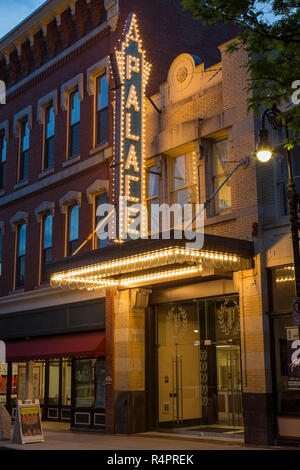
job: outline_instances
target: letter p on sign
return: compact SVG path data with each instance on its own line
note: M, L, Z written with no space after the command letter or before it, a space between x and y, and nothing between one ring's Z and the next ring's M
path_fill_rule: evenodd
M0 364L5 364L6 362L6 346L4 342L2 341L0 341Z

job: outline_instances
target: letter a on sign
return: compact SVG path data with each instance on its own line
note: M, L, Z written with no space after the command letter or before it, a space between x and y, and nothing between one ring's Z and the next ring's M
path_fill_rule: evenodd
M115 137L114 160L114 204L117 210L117 217L119 221L118 234L120 238L126 239L128 234L136 231L133 226L133 214L140 216L132 206L136 204L140 204L140 213L145 205L145 167L144 162L145 144L144 140L145 132L145 105L146 87L151 67L145 59L145 53L139 33L137 19L135 14L129 14L122 37L111 60L111 66L115 83ZM146 221L144 216L141 225L141 235L146 232Z

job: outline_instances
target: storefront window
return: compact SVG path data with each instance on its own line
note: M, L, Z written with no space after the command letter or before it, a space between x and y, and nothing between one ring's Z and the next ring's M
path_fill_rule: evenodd
M273 321L274 337L275 367L277 390L277 409L279 413L287 413L300 414L300 366L297 362L300 352L299 347L300 343L299 326L295 324L292 314L292 301L295 296L295 285L294 270L292 266L285 266L279 268L273 269L271 273L272 281Z
M94 367L95 359L84 359L82 360L76 360L76 407L81 408L92 408L94 403Z
M72 371L72 367L71 360L63 360L62 363L62 406L71 406L71 387Z
M104 409L105 407L105 375L106 377L105 360L103 359L98 359L96 360L95 369L95 408L100 408Z
M97 359L80 359L76 360L76 370L75 379L76 383L75 388L76 397L75 406L78 408L105 408L105 360L99 358Z
M45 363L43 362L35 362L34 364L33 391L33 399L37 399L39 400L41 405L45 404L44 403L45 391Z
M48 404L50 405L54 405L58 406L59 404L59 391L60 361L58 360L51 360L49 363L49 393Z
M6 364L0 364L0 403L4 405L6 404L7 390L7 383L8 365Z
M24 400L26 395L26 363L13 363L12 366L12 373L11 396L11 406L15 406L17 402L17 400Z

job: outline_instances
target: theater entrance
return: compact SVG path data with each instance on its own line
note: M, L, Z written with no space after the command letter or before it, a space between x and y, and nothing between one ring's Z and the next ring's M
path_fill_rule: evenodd
M240 344L240 319L238 297L231 297L166 304L156 306L157 363L158 421L158 430L177 430L195 433L205 432L233 434L243 434L242 390Z

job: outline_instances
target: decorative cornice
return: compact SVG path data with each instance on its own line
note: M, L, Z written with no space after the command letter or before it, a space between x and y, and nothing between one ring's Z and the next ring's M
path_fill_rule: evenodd
M55 209L55 203L53 202L43 201L35 210L35 214L37 222L39 223L44 215L46 214L50 214L54 215Z
M68 102L69 104L68 96L72 90L76 87L78 87L79 99L81 101L83 100L84 92L84 74L80 73L68 81L64 83L61 87L61 108L65 111L69 110L68 109Z
M32 118L33 120L32 111L32 107L31 105L27 107L16 113L14 117L13 134L17 137L19 136L20 128L19 123L20 125L20 120L26 117L28 118L28 123L30 130L32 127Z
M116 31L119 18L119 0L104 0L104 4L105 8L107 11L107 22L113 32Z
M81 207L82 195L82 193L78 191L70 191L64 195L59 201L59 203L60 209L62 214L65 214L68 207L73 204L78 204L79 207Z
M107 80L109 80L109 61L108 57L105 57L105 58L101 60L87 69L87 91L89 95L90 96L95 94L96 93L95 86L95 78L98 74L102 72L106 72L107 76Z
M11 101L50 76L52 74L65 65L95 45L98 41L103 39L109 35L109 29L106 24L101 24L92 34L88 35L87 39L83 38L74 45L71 46L49 62L43 65L29 76L10 88L6 90L7 98L7 102Z
M57 115L58 111L58 90L53 90L53 91L49 93L43 97L39 99L37 106L37 120L41 125L45 123L45 110L47 106L52 101L54 114Z
M28 212L18 211L10 220L11 227L12 231L16 231L17 225L24 223L28 224L29 218L29 214Z
M92 183L86 190L86 196L88 200L89 203L92 204L94 195L107 192L108 194L109 190L109 180L105 180L99 179Z
M9 120L6 120L1 123L0 124L0 131L4 130L5 132L5 139L8 144L9 140Z

